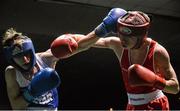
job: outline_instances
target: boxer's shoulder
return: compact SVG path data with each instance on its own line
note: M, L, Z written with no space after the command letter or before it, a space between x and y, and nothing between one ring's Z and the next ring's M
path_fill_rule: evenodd
M15 73L15 69L16 70L13 66L10 65L6 67L5 72L6 73Z
M15 80L16 78L16 69L12 66L7 66L5 70L5 76L6 82L11 82Z
M169 58L169 55L167 51L162 45L158 44L157 44L155 48L155 50L154 55L155 53L155 58Z

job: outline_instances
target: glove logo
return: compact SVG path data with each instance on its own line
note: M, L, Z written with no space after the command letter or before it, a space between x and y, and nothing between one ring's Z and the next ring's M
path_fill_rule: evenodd
M33 102L37 104L46 104L52 101L53 101L53 96L51 92L48 92L44 94L43 95L36 98L35 99Z
M132 33L131 29L130 29L127 27L120 27L119 30L122 34L129 35Z

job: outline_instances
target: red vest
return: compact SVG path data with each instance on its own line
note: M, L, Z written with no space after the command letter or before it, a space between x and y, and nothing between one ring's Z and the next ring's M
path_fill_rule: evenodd
M128 73L127 71L130 65L131 65L130 62L131 64L130 60L129 51L128 49L124 49L120 62L121 69L123 77L124 83L125 83L125 87L128 93L133 93L137 94L144 93L153 92L151 91L157 90L155 88L146 86L130 87L128 83L128 79L127 77ZM144 62L142 65L143 66L149 69L154 72L154 68L152 67L154 67L153 63L154 59L153 61L154 57L154 51L156 43L155 41L151 40L151 44L150 44L148 52Z

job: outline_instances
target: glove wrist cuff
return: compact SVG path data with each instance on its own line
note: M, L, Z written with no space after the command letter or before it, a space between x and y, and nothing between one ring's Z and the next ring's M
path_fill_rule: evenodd
M161 90L163 90L166 85L166 80L163 78L156 75L156 80L154 86L155 87Z
M94 31L98 38L99 37L105 37L107 34L108 33L106 29L104 24L102 23L96 27Z
M25 90L23 94L24 99L29 102L35 101L33 100L36 99L32 96L28 90Z

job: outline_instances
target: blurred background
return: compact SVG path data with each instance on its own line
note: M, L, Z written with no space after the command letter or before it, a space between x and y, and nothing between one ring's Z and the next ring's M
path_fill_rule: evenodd
M179 81L180 79L180 41L180 20L180 0L134 0L136 1L130 0L0 0L0 34L10 27L12 27L28 36L33 40L36 52L46 51L54 39L60 35L67 33L75 33L86 34L93 30L103 19L111 8L116 7L124 8L126 10L140 10L152 15L153 20L151 28L149 32L149 37L150 37L157 41L167 49L171 58L171 62L177 74ZM86 51L75 55L69 58L61 60L57 64L56 69L59 73L62 79L62 84L58 89L60 102L59 109L68 110L74 109L77 110L83 109L94 110L92 109L101 110L106 110L110 108L117 109L125 109L127 101L126 91L125 91L120 68L118 61L112 50L92 48ZM4 71L7 65L8 65L4 58L2 51L2 45L0 44L0 95L0 109L5 110L11 109L7 95L4 75ZM175 110L180 109L180 94L174 95L166 94L169 99L171 109Z

